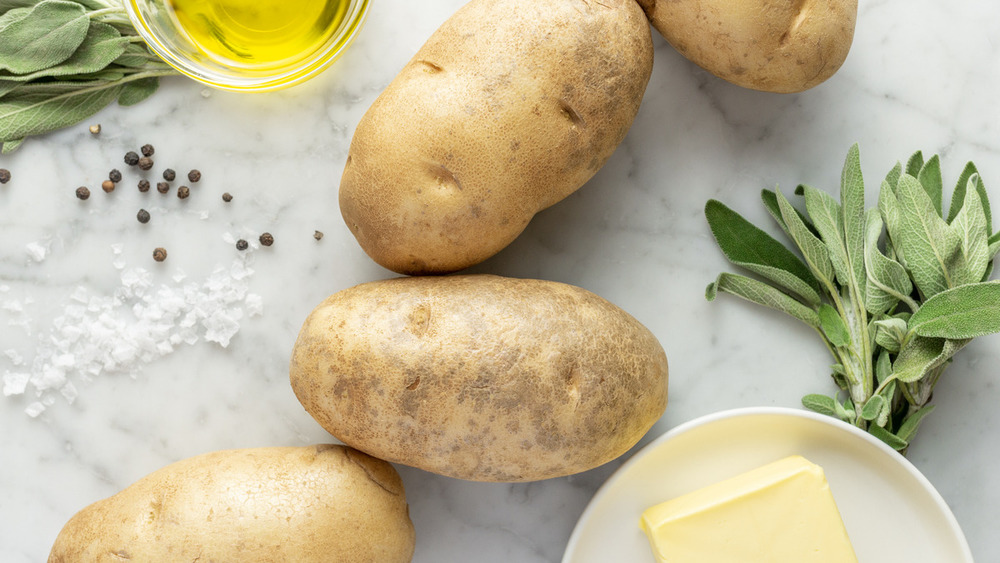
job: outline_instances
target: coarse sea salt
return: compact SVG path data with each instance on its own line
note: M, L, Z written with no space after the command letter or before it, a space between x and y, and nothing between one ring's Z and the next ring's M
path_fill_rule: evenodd
M242 318L262 315L263 302L260 296L249 292L249 281L253 274L253 253L242 253L228 266L218 265L203 281L192 281L180 270L165 283L155 283L153 274L141 267L128 268L123 260L124 245L112 245L113 267L119 271L120 285L109 295L98 294L80 285L66 295L59 313L47 327L34 326L23 307L33 300L5 300L0 308L19 318L8 320L9 324L25 324L27 334L37 333L34 349L29 351L9 349L2 353L10 367L3 372L3 395L13 397L33 392L37 399L25 408L26 415L37 417L55 402L55 395L72 404L80 392L74 381L88 381L103 374L126 374L133 377L147 364L178 349L205 341L227 347L238 332Z

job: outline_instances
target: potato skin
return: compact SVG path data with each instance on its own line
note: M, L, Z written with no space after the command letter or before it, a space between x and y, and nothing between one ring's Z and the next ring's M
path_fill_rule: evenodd
M376 100L356 128L338 192L343 218L363 248L380 265L403 274L446 273L466 268L497 253L521 233L535 213L563 199L590 179L603 165L624 138L638 110L652 67L652 39L647 19L634 0L473 0L446 21Z
M834 74L845 61L853 39L857 15L857 0L638 0L655 28L684 56L715 75L743 87L777 93L799 92L816 86Z
M611 460L629 450L662 414L667 400L667 359L657 339L635 319L605 300L582 289L561 283L483 275L405 278L366 283L334 294L317 307L305 322L293 351L290 374L293 390L308 412L328 431L347 444L384 459L467 480L506 482L538 480L581 472Z
M73 516L60 533L48 558L49 563L120 563L124 561L168 563L212 562L257 563L286 561L299 563L342 562L410 562L414 547L414 533L401 480L390 464L340 445L319 445L311 447L263 448L213 452L177 462L148 475L117 494L89 506Z

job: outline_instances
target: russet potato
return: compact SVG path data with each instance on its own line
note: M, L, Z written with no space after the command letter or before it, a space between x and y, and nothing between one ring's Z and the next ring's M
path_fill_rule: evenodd
M489 258L516 238L537 212L556 203L578 189L602 167L625 136L639 108L652 69L652 40L648 22L635 0L471 0L440 27L374 102L356 128L342 177L339 195L342 217L365 251L383 267L408 275L457 271Z
M626 312L586 290L557 282L506 278L488 275L455 276L402 278L367 283L336 293L319 305L305 321L293 351L290 372L292 388L307 411L327 430L347 444L381 458L452 477L481 481L531 481L566 475L594 468L628 451L663 413L667 399L668 359L654 335Z
M147 562L166 563L214 562L251 563L294 562L299 563L354 562L386 563L411 561L414 548L414 529L409 517L402 482L392 465L342 445L319 445L312 447L260 448L214 452L179 461L148 475L117 494L86 507L70 519L57 538L48 559L49 563L95 563Z
M857 15L857 0L638 0L655 28L684 56L713 74L740 86L763 91L783 93L799 92L813 87L831 77L844 63L852 43Z

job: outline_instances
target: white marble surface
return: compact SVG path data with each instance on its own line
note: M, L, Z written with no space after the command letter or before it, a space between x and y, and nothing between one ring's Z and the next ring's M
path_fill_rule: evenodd
M145 268L154 286L180 287L172 277L181 268L190 284L204 284L215 266L230 268L239 253L223 237L274 233L274 247L249 251L253 272L242 291L262 297L263 315L243 318L229 347L201 340L145 363L136 375L105 373L86 383L72 375L79 396L71 405L57 392L52 405L34 419L24 413L36 396L0 397L0 561L15 563L43 560L63 523L77 510L176 460L211 450L272 445L304 445L329 439L297 403L287 383L287 361L301 321L324 296L354 284L390 276L365 256L339 218L337 183L354 126L373 99L436 27L464 2L377 0L360 39L334 68L307 85L263 96L209 91L185 79L168 79L155 97L131 109L111 107L84 125L26 142L17 153L0 157L15 179L0 188L0 287L0 344L0 351L17 350L29 366L45 334L52 334L80 286L88 296L113 297L122 285L122 269ZM976 1L862 0L854 46L844 68L827 83L800 95L770 95L732 87L691 65L657 37L655 68L638 118L624 143L603 170L575 195L537 216L517 242L473 271L565 281L596 292L633 314L659 337L671 361L671 405L643 443L683 421L722 409L758 405L796 406L804 393L831 391L824 347L794 321L724 296L712 304L703 299L704 286L727 266L712 241L701 212L707 198L719 197L760 224L769 221L757 198L760 188L807 183L835 191L843 156L854 141L861 142L863 169L870 181L916 149L942 153L946 178L953 180L967 160L977 161L994 202L1000 203L1000 5ZM518 486L461 482L400 466L417 532L416 561L558 562L574 524L597 487L620 465L620 460L581 475ZM962 351L934 396L937 406L908 455L951 505L978 561L1000 561L996 508L1000 503L999 338L988 336ZM136 192L134 171L112 196L98 187L111 166L123 169L121 154L146 142L155 144L157 167L200 168L204 175L189 201ZM30 259L25 248L36 241L49 249L41 263ZM149 259L154 246L166 246L171 256L161 265ZM72 191L84 183L95 193L88 202L77 202ZM141 226L133 217L140 206L154 212L153 222ZM0 353L0 372L25 369ZM92 139L85 125L101 122L101 137ZM225 190L236 196L228 206L218 196ZM327 234L320 243L311 238L314 228ZM890 506L872 524L892 516Z

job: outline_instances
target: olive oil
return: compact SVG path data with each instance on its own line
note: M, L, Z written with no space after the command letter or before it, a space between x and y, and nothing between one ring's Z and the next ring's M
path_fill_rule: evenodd
M343 22L350 0L167 0L167 5L180 28L186 32L190 41L209 58L222 65L250 70L275 69L291 65L312 55L329 41Z

